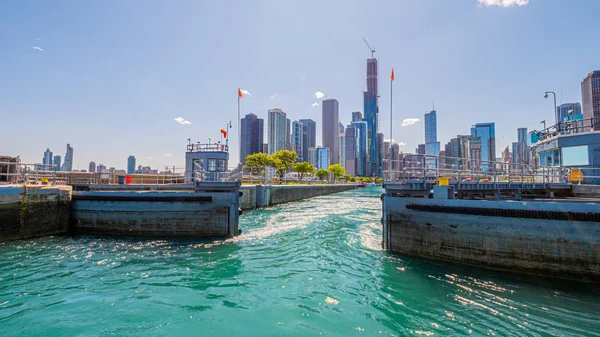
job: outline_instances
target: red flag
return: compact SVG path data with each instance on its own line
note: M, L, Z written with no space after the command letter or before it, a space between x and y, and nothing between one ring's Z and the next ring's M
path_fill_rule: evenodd
M238 87L238 98L241 99L243 97L242 92Z
M392 81L394 81L395 77L394 74L394 70L392 67L391 80Z
M227 131L223 129L220 130L220 131L223 135L224 138L227 138Z

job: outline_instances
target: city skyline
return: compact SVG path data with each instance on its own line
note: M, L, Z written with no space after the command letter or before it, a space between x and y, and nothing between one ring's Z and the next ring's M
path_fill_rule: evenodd
M49 128L57 135L41 146L57 149L70 142L77 150L72 169L85 169L91 160L101 161L110 166L122 166L123 158L134 152L140 162L156 167L182 165L187 138L198 140L218 137L220 129L236 116L236 91L239 86L247 92L241 102L241 114L263 112L272 107L280 107L296 119L312 119L320 125L321 99L335 96L340 103L340 120L346 124L352 111L364 110L362 93L366 88L364 75L365 60L372 56L362 40L363 35L375 47L379 70L380 130L389 130L389 93L385 83L393 65L396 70L394 101L394 138L404 153L423 142L421 122L403 127L403 120L422 117L422 107L435 98L438 115L438 139L445 142L464 129L462 122L496 121L497 154L514 140L515 122L532 130L539 129L539 120L553 120L553 104L542 97L544 91L555 90L558 103L581 102L581 83L588 73L598 68L594 48L580 32L600 30L600 23L592 17L600 8L598 2L530 1L524 6L487 6L475 0L447 3L426 0L412 3L383 2L373 14L376 24L361 22L363 3L343 4L336 3L320 4L321 10L316 13L310 3L262 5L242 4L232 10L224 4L147 4L142 12L135 3L112 3L118 11L106 11L101 4L81 3L45 3L27 6L22 3L2 3L3 13L11 13L0 24L3 29L15 33L0 38L4 47L1 55L11 66L1 78L0 114L7 116L17 125L29 125L33 139L16 130L8 130L0 136L7 155L20 155L24 162L38 162L40 137ZM248 15L258 17L279 17L289 23L280 29L253 24ZM131 24L129 13L137 13L137 20L148 20L160 12L162 24L149 27ZM578 45L578 52L567 55L553 52L555 45ZM202 47L211 44L219 45L222 57L216 62ZM578 19L559 30L555 25L566 11ZM211 27L222 22L229 28L222 28L227 39L209 34ZM209 85L191 79L204 76L219 80ZM263 51L273 46L280 46L277 58ZM231 167L239 157L238 146L232 146ZM61 115L61 119L30 123L49 115ZM413 13L407 20L396 22L397 13ZM242 36L235 33L250 26L252 34ZM314 49L327 50L325 56L312 56ZM245 55L235 52L239 48L256 51ZM334 9L340 16L332 19L326 15ZM484 70L495 81L487 81L481 75ZM237 133L232 131L231 144L237 144ZM517 48L520 55L505 52ZM357 23L351 26L344 24L352 19Z

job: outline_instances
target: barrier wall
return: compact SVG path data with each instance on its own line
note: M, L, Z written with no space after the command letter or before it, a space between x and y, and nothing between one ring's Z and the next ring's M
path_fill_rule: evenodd
M32 237L64 233L68 231L71 213L71 187L25 186L8 185L10 186L0 186L0 240L24 239Z

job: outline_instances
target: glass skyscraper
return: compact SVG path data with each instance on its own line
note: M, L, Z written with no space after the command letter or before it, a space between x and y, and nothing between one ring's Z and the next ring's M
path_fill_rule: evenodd
M250 113L241 119L241 141L240 162L244 163L247 156L251 154L262 152L262 148L264 135L264 120L259 118L254 114Z
M304 161L308 161L309 155L309 150L316 147L316 124L314 120L308 119L302 119L298 121L303 124L303 142L302 149Z
M481 139L481 151L480 160L482 161L481 168L482 170L486 170L492 168L488 162L496 162L495 149L495 123L479 123L474 125L471 129L471 136L480 137Z
M303 129L303 124L298 121L294 121L291 125L292 131L291 140L292 146L294 150L297 154L297 161L302 162L306 160L303 155L303 142L304 144L303 137L304 134Z
M600 70L595 70L597 71L590 72L586 78L581 82L582 104L582 112L585 119L593 119L594 130L600 130Z
M68 172L72 171L73 161L73 148L69 145L71 144L67 144L67 148L64 162L62 167L62 171L64 171Z
M353 122L352 126L357 129L357 144L356 171L356 176L368 176L368 164L369 152L367 135L368 133L368 124L363 121L359 122Z
M56 171L60 171L61 169L61 163L62 159L60 155L55 155L53 159L54 170Z
M564 122L568 119L569 115L569 111L572 111L571 115L574 116L582 114L582 109L581 104L576 102L577 103L564 103L558 106L557 109L557 121L562 123L563 122Z
M339 102L335 99L327 99L322 101L322 146L328 148L329 148L331 158L330 159L330 164L337 164L339 161Z
M136 160L135 156L131 155L130 155L127 160L127 174L132 174L135 172L136 164Z
M363 92L364 108L364 116L362 120L367 123L368 132L367 133L368 160L367 171L365 175L381 177L382 176L381 167L381 154L377 137L378 131L378 64L377 59L373 58L367 59L367 90Z
M51 149L47 149L44 153L44 155L42 163L43 164L41 168L43 170L50 170L52 169L53 161L53 153L49 150Z

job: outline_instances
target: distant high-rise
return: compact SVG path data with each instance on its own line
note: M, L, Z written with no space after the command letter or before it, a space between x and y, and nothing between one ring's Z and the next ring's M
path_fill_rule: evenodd
M338 141L339 147L338 151L339 155L338 163L343 166L345 165L345 155L346 157L345 148L346 144L345 143L345 128L343 124L339 122L339 128Z
M259 118L254 114L250 113L241 119L241 141L240 162L244 164L247 156L251 154L262 152L262 148L264 135L264 119Z
M432 143L437 142L437 119L436 112L437 111L433 110L428 113L426 113L424 117L425 133L425 143Z
M362 113L358 111L356 112L352 112L352 122L358 122L362 121L363 117Z
M571 115L574 116L582 114L582 108L580 103L576 102L574 103L564 103L558 106L557 109L557 121L562 123L563 122L568 119L569 115L569 111L571 111Z
M367 59L367 90L363 92L364 108L364 116L363 121L367 122L368 127L367 140L369 150L368 155L368 175L380 177L382 176L381 167L381 155L377 138L378 130L378 64L377 59L373 58Z
M72 171L73 161L73 148L69 145L71 144L67 144L67 146L65 158L62 168L62 171L70 172Z
M529 164L529 148L527 144L527 128L517 128L517 142L512 142L512 156L511 160L513 164L513 169L517 170L524 169L524 165Z
M42 163L42 170L50 170L52 169L53 161L53 155L52 151L49 150L51 149L47 149L44 153L44 155Z
M438 156L440 152L440 142L437 141L437 117L436 110L432 110L424 115L425 137L425 154L429 156ZM436 167L436 162L435 158L428 157L427 159L428 167Z
M99 164L97 167L97 173L107 173L108 171L106 166L102 164ZM140 164L139 169L141 169L141 165Z
M286 149L289 150L294 150L292 149L291 136L291 121L288 117L286 120Z
M55 172L56 171L60 171L61 169L61 161L62 159L60 155L55 155L53 158L53 163Z
M309 119L302 119L298 121L303 124L303 137L302 152L303 150L302 156L304 161L308 161L309 154L309 150L316 147L316 124L313 120Z
M356 163L358 144L358 130L353 124L348 125L345 131L345 144L344 148L345 152L345 159L344 166L348 174L352 176L356 176Z
M581 82L582 102L582 112L585 119L593 118L594 130L600 130L600 70L596 70L589 73L585 79Z
M288 120L285 112L280 109L268 109L268 153L272 154L278 151L287 149L288 134L287 123Z
M368 124L364 121L359 122L352 122L352 126L357 129L357 139L356 143L357 145L356 154L356 176L368 176L368 163L369 155L368 140L367 136L368 132Z
M317 170L322 168L323 169L328 169L330 162L330 157L329 148L323 147L319 147L315 148L311 148L309 151L309 161Z
M330 161L331 164L337 164L339 161L339 146L338 142L339 132L339 102L335 99L327 99L322 101L322 146L328 148L331 156Z
M476 123L471 129L471 136L481 137L481 151L480 160L482 161L481 165L481 169L484 170L491 168L488 162L496 162L495 149L495 123Z
M292 130L292 134L291 139L292 146L297 155L297 161L300 162L307 160L303 155L304 151L303 146L304 142L303 138L304 134L304 125L298 121L294 121L291 126Z
M418 144L417 148L415 150L416 154L423 155L427 154L426 153L426 149L425 144Z
M92 161L89 163L88 172L93 173L97 172L96 171L96 163L93 161Z
M127 174L132 174L135 172L136 166L136 160L135 156L131 155L128 157L127 164Z

